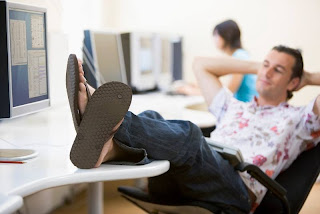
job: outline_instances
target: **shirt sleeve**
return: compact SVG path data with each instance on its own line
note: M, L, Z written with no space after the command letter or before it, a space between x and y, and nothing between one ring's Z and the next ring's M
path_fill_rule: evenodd
M316 98L308 104L305 108L301 110L301 119L302 119L298 125L297 124L297 128L301 130L298 136L300 138L307 142L308 142L302 150L305 150L311 148L320 142L320 117L313 112L313 108L315 104Z
M218 122L223 118L224 114L227 110L230 102L233 97L233 96L230 90L224 87L220 89L220 90L215 97L212 102L209 106L209 110L216 118Z

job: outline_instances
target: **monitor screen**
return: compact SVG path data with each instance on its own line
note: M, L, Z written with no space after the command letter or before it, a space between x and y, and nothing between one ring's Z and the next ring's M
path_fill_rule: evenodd
M7 36L1 33L1 37L7 38L7 67L9 87L9 99L10 117L16 116L33 112L49 106L48 68L47 57L46 14L46 9L27 5L4 2L1 2L1 7L5 7L6 15L1 16L1 19L6 19ZM0 57L5 57L4 51L2 52Z
M145 37L141 37L140 40L140 58L139 56L140 62L140 70L142 75L147 74L152 74L153 68L153 47L152 40L149 40L151 39Z
M169 89L173 81L180 80L182 79L182 39L180 36L176 35L172 35L166 34L168 35L162 35L161 38L162 51L161 62L161 68L157 78L157 84L159 88L165 90Z
M94 78L92 85L96 85L97 87L107 82L113 81L117 81L127 83L126 74L122 51L121 46L121 42L120 35L115 33L109 32L89 31L85 31L84 50L84 62L87 66L83 68L89 67L89 71L85 71L85 75L88 76L91 74ZM88 77L87 80L92 78Z
M155 90L156 88L156 73L159 72L160 67L161 51L161 47L160 38L157 34L153 33L143 33L132 32L130 35L130 68L131 84L136 90L141 92Z
M44 13L39 12L15 9L9 8L9 18L10 38L11 60L12 95L13 101L13 107L31 103L37 101L48 99L47 67L46 63L45 28L45 17Z

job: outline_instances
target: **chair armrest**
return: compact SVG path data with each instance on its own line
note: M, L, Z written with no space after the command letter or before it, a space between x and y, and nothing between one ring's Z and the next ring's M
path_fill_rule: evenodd
M241 171L242 172L246 171L253 177L257 180L269 190L277 197L280 199L284 208L285 213L290 213L290 209L289 204L287 197L287 192L285 188L284 188L277 182L265 174L258 166L244 162L241 152L238 148L230 146L225 145L214 141L208 138L206 138L206 140L211 147L221 155L224 159L228 160L233 167L237 170Z
M272 192L277 195L281 197L281 196L285 195L287 191L281 185L271 178L264 173L260 168L255 165L243 162L234 168L242 172L246 171L257 180L266 187Z
M235 168L235 169L240 171L243 172L245 171L257 180L263 185L277 197L281 200L285 213L290 213L290 208L289 203L287 197L287 193L286 189L282 187L279 183L265 174L260 168L255 165L243 162L238 164Z
M211 147L217 152L225 159L229 161L230 164L234 167L236 166L242 162L244 162L241 152L238 148L231 146L226 145L212 140L213 139L207 138L206 139L206 140L210 147Z

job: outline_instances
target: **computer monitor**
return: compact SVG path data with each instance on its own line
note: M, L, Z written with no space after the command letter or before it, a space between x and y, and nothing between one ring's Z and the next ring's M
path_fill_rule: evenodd
M183 60L182 51L182 37L177 35L161 35L161 68L157 74L157 78L156 79L158 88L162 90L166 90L171 87L172 82L176 81L177 80L182 80L182 64Z
M134 92L140 92L151 91L157 89L156 80L156 75L161 68L161 41L159 35L155 33L149 33L132 32L128 33L122 33L121 36L122 43L122 47L126 69L126 71L130 86L133 88Z
M46 9L27 5L8 2L0 0L0 78L0 118L10 118L20 116L40 110L50 106L48 73L47 29L46 18L47 20Z
M103 84L107 82L113 81L117 81L122 82L127 84L127 79L124 62L123 55L121 47L121 40L120 35L112 32L106 32L98 31L86 30L84 31L83 56L83 65L85 73L85 76L90 85L94 87L98 87Z

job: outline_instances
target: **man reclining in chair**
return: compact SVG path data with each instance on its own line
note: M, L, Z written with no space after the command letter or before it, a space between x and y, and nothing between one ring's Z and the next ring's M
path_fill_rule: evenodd
M245 162L252 163L260 167L268 175L274 179L284 169L289 166L298 155L303 151L314 146L320 141L320 96L318 96L306 106L300 107L293 107L286 102L291 98L293 90L298 90L306 85L320 85L320 73L303 72L303 61L300 51L282 46L276 46L267 55L262 64L228 58L196 58L194 62L194 70L200 87L211 112L217 117L216 129L211 133L211 138L215 141L238 147L241 151ZM163 175L149 179L149 191L151 195L169 198L175 198L179 197L203 201L216 204L226 204L246 212L255 208L261 201L267 190L247 173L237 173L231 165L209 146L198 127L190 122L177 120L165 120L157 113L153 111L147 111L137 115L128 111L118 123L103 140L103 148L99 152L92 167L99 167L103 162L124 161L140 164L147 163L151 160L169 160L171 165L169 171ZM259 96L249 103L244 103L236 100L228 90L222 87L219 77L231 73L258 73L256 86ZM79 63L80 76L79 91L79 108L82 118L74 146L79 139L85 139L87 133L81 133L81 126L85 126L85 121L90 119L92 112L87 109L93 101L101 98L93 98L95 94L88 101L82 67ZM75 152L75 158L70 158L77 167L76 158L86 160L83 154ZM94 120L108 120L107 116L101 116ZM85 143L92 143L92 149L97 149L91 139ZM90 87L91 94L95 91Z

